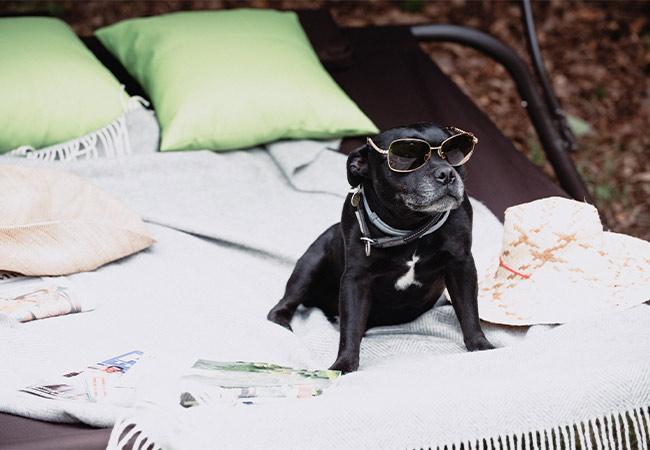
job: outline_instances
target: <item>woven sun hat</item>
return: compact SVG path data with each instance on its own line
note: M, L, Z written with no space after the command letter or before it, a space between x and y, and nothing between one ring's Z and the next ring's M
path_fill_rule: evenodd
M650 243L627 235L604 231L597 210L589 204L558 197L551 197L507 208L505 212L503 239L500 253L483 275L479 274L479 291L478 302L480 318L488 322L511 325L559 324L594 314L630 308L650 300Z
M76 175L62 171L44 168L0 164L0 258L0 270L35 276L60 275L93 270L102 265L142 250L155 242L143 221L129 206L103 189Z

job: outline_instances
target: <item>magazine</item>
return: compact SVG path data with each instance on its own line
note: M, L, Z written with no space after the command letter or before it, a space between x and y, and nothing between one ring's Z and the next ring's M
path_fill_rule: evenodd
M0 312L20 322L27 322L33 320L79 312L83 310L79 299L72 289L69 281L64 277L28 277L4 273L0 277Z
M190 407L209 403L215 400L224 400L237 403L251 404L260 403L275 399L292 398L297 399L308 398L320 395L338 380L341 372L332 370L319 370L299 369L266 363L237 361L233 362L221 362L199 359L193 365L186 375L182 376L180 381L181 389L181 406Z
M88 366L83 369L69 372L48 384L28 386L21 391L52 399L63 399L79 401L106 402L124 404L128 403L135 388L135 379L123 376L142 358L143 352L136 350Z

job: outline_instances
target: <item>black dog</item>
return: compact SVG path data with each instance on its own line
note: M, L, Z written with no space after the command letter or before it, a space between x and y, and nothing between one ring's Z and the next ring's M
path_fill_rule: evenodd
M341 222L330 227L313 243L299 260L287 284L284 296L268 315L268 319L289 329L292 316L299 304L320 307L329 318L340 315L340 340L338 356L331 368L350 373L358 368L361 340L367 328L409 322L432 308L446 286L460 324L467 349L471 351L494 348L484 336L479 323L477 303L477 275L471 251L472 209L463 184L468 149L453 161L454 145L468 146L467 140L472 138L471 151L477 140L470 134L454 128L444 128L428 122L390 129L351 153L347 161L347 176L350 184L355 187L346 200L342 213ZM428 155L421 155L426 142L431 147ZM409 153L408 145L419 147L420 152ZM447 141L437 153L443 141Z

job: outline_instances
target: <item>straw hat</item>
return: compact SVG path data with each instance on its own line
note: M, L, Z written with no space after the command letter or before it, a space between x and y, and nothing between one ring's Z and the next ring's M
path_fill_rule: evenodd
M106 263L131 254L150 246L155 241L138 215L123 202L102 189L75 175L53 169L1 164L0 169L0 260L0 270L22 273L26 275L62 275L76 272L92 270Z
M483 276L479 275L479 312L481 319L491 322L512 325L553 324L562 323L588 315L633 307L650 299L650 243L643 240L611 232L604 232L596 209L588 204L558 197L551 197L508 208L505 213L504 230L501 252Z

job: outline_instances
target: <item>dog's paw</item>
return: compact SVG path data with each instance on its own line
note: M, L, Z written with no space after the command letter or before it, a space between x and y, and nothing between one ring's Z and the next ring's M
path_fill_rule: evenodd
M359 363L358 359L355 361L351 361L345 358L340 358L340 356L328 370L337 370L344 374L356 371L359 367Z
M495 348L487 339L484 335L478 335L464 341L468 351L478 351L494 349Z
M290 331L293 331L290 324L293 314L285 309L275 307L268 313L267 318L270 321L282 326Z

